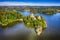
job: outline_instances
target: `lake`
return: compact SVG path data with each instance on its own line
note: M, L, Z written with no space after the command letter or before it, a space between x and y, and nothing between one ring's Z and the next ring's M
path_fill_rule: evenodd
M0 35L1 39L5 38L3 39L10 40L30 40L28 39L33 40L33 37L34 39L36 35L33 29L32 28L28 28L24 25L23 21L22 23L19 23L10 28L8 28L4 29L0 28L0 33L1 37ZM38 16L43 16L45 19L47 23L47 28L42 32L40 36L38 36L38 40L56 40L60 39L59 36L60 38L60 13L58 13L51 15L41 14L37 13L33 15ZM24 16L29 16L31 12L28 12L25 11L21 12Z

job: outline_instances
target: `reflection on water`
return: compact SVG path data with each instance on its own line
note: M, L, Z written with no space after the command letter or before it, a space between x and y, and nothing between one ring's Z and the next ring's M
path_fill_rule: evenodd
M59 33L60 27L60 13L57 13L53 15L49 15L41 14L37 13L36 15L35 13L35 16L39 15L44 17L46 19L47 25L47 29L41 34L39 38L42 40L56 40L60 39L59 36L60 38L60 31Z
M0 34L2 37L3 35L5 39L8 40L29 40L30 37L30 40L33 40L33 37L36 36L34 30L30 28L28 28L23 24L25 23L20 23L13 26L14 27L4 29L4 31L1 27L0 30ZM39 15L44 17L46 19L47 25L47 29L42 32L42 33L38 38L42 40L56 40L60 39L59 36L60 38L60 13L59 13L52 15L39 14L38 13L34 15ZM30 12L20 12L25 16L26 16L30 15Z
M0 32L1 32L1 34L4 33L4 35L3 35L6 40L33 40L36 35L33 29L25 27L24 23L20 23L13 26L13 27L10 28L7 28L2 31L2 28ZM31 39L31 38L33 38ZM1 31L2 31L2 32ZM2 37L3 38L3 37Z
M59 33L60 27L60 22L59 17L60 19L60 13L59 13L52 15L48 15L40 14L39 15L44 17L46 20L47 24L47 28L42 34L40 37L42 37L39 39L44 40L46 40L44 39L49 40L56 40L60 39L59 36L60 38L60 31ZM38 15L38 14L34 14L37 15Z
M32 32L30 33L34 32L32 28L32 31L31 28L29 28L25 27L24 23L22 23L14 25L12 28L6 28L4 31L4 32L6 35L10 35L10 37L12 33L12 35L19 34L23 34L24 31L24 33L27 32L29 33Z

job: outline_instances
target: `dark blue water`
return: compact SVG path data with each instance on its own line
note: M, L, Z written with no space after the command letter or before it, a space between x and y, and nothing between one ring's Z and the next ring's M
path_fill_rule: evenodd
M46 30L43 31L41 35L41 40L46 40L44 39L49 40L56 40L60 39L60 13L57 13L52 15L48 15L36 13L36 14L33 15L38 16L43 16L45 19L47 23L47 27ZM31 14L29 13L27 12L27 14ZM25 14L25 13L24 12L24 14Z
M58 14L51 15L39 14L39 15L44 17L47 23L47 29L50 33L53 33L60 34L59 29L60 31L60 13L56 13ZM37 14L36 13L36 15L37 15ZM52 32L50 32L50 31L51 31Z
M60 34L59 29L60 31L60 13L57 13L53 15L48 15L36 13L36 14L33 15L38 16L43 16L45 19L47 23L47 29L46 30L50 33L56 34ZM21 13L25 16L29 16L30 14L30 12L23 12ZM25 15L25 13L26 13L26 14Z
M60 39L60 13L57 13L53 15L48 15L36 13L36 14L33 15L37 16L35 15L42 16L45 18L45 19L47 23L47 27L46 30L43 31L39 37L39 39L44 40L56 40ZM7 28L3 30L4 29L0 28L0 35L3 34L8 37L10 38L11 35L11 37L16 36L17 38L21 37L21 35L24 35L26 37L27 34L28 36L27 37L31 35L35 35L33 29L31 31L31 28L27 28L24 24L25 23L19 23L21 24L17 24L10 28ZM29 16L31 12L20 12L25 16ZM18 37L18 36L19 36L20 37ZM23 38L22 37L22 39L23 39Z

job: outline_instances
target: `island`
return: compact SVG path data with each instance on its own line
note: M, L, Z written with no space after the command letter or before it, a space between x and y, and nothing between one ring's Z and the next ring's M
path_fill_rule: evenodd
M24 16L19 12L15 10L5 9L0 9L0 26L3 28L9 27L9 25L14 25L18 23L24 22L22 23L24 23L26 27L33 28L37 35L40 35L43 30L45 30L45 29L47 26L46 20L41 16L35 16L34 13L32 13L28 16ZM11 27L12 26L10 26L10 27Z
M21 18L23 18L22 14L18 12L15 10L10 10L6 9L8 10L4 9L0 9L0 26L4 27L14 22L20 21L19 22L23 21L23 19Z
M38 35L40 35L43 30L45 30L45 29L47 26L46 20L41 16L34 16L33 12L32 14L31 12L30 16L26 16L23 18L24 24L28 27L33 28L37 34Z

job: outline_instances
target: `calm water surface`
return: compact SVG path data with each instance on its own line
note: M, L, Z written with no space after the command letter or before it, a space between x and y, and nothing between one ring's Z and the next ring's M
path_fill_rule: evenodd
M34 15L37 16L43 16L45 19L47 23L47 29L43 31L39 38L42 40L56 40L60 39L60 13L52 14L54 15L49 15L41 14L37 13L37 14ZM27 13L28 13L28 12L27 11Z
M60 38L60 13L58 13L53 15L45 15L45 14L39 14L39 13L35 14L35 16L38 15L38 16L43 16L45 19L47 23L47 27L46 30L45 30L41 33L41 35L38 37L39 38L39 40L41 39L41 40L56 40ZM7 28L3 30L2 28L0 28L0 34L3 37L3 36L6 36L4 38L7 38L7 40L9 40L9 37L10 39L14 38L13 40L21 40L21 39L18 38L22 38L22 40L25 40L25 39L28 40L27 37L29 37L32 38L32 36L35 36L35 33L33 29L30 28L28 28L24 25L24 23L19 23L19 24L14 25L13 27L10 28ZM24 16L29 16L31 12L21 12ZM24 38L26 38L24 39ZM31 36L31 37L30 36Z

